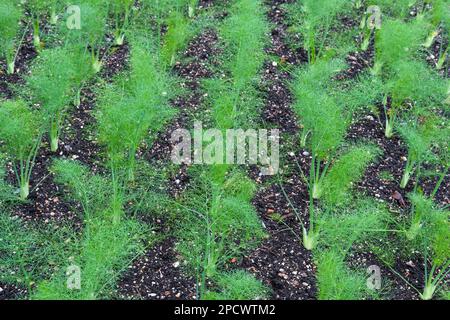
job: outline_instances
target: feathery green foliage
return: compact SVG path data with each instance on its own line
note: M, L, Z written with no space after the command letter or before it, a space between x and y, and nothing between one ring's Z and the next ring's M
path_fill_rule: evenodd
M55 180L63 185L67 186L72 193L71 197L81 203L83 210L81 218L90 219L96 215L98 216L103 213L110 215L103 218L112 220L117 223L121 220L123 213L123 204L125 195L122 190L116 190L114 177L114 173L111 173L111 180L98 175L93 175L89 173L87 168L75 161L61 160L55 160L51 170L57 175ZM89 190L85 187L88 186Z
M299 117L303 128L301 138L300 145L304 147L309 140L309 147L312 153L312 160L310 168L308 185L309 184L310 205L309 212L310 219L309 231L303 226L303 241L306 248L311 249L315 246L317 234L316 227L314 223L314 216L313 199L319 199L323 194L322 182L328 170L331 159L342 142L349 120L344 111L344 106L337 103L336 99L327 93L327 89L331 81L331 76L339 71L343 64L336 60L326 61L322 60L310 65L306 69L301 69L296 73L293 85L293 89L296 100L294 106L294 110ZM328 162L322 163L327 160Z
M448 37L450 29L450 4L445 0L432 0L432 11L429 19L434 28L429 35L426 40L424 44L425 48L430 48L432 45L435 39L439 34L442 28L443 37ZM437 69L442 69L446 61L448 61L448 57L449 47L444 48L444 43L445 42L441 41L439 51L439 58L437 64Z
M123 45L125 36L125 30L128 26L131 13L132 13L132 8L135 0L111 0L110 3L110 7L113 15L115 19L115 32L114 30L115 38L115 44L121 46L119 45Z
M360 114L363 115L367 115L368 108L372 107L382 100L384 92L383 84L380 78L364 73L356 79L352 80L345 84L344 90L335 90L331 93L335 98L338 104L344 106L345 112L354 115L353 119Z
M331 62L319 61L315 64L299 70L295 76L295 81L293 85L294 94L296 99L294 110L299 117L303 128L301 145L305 146L307 137L309 137L311 150L318 160L323 160L333 153L342 141L348 122L344 115L343 106L336 103L333 97L327 94L326 90L332 75L338 72L342 66L340 62L332 60Z
M318 251L329 248L333 248L345 256L355 244L365 242L382 237L387 230L387 223L389 220L389 213L385 207L370 199L361 198L363 199L355 199L353 203L344 208L338 208L331 206L327 206L319 217L318 222L321 234L318 245Z
M64 226L59 227L57 229L35 225L25 225L20 219L12 217L1 209L0 211L0 251L2 258L0 261L0 282L16 284L26 287L30 292L32 284L48 276L56 270L55 266L66 262L68 257L74 252L73 243L75 237L72 230Z
M360 300L365 297L366 285L366 279L364 274L360 272L356 272L347 268L341 254L335 250L328 250L323 252L316 258L317 267L318 297L319 300Z
M437 216L432 227L433 234L432 241L432 251L431 262L432 266L430 270L425 269L425 284L423 292L420 297L424 300L430 300L443 285L447 275L450 273L450 236L449 211L444 211L442 215ZM426 262L427 255L425 253L425 260Z
M335 99L326 92L327 86L330 80L331 75L339 71L340 63L336 61L327 62L323 61L318 61L317 63L299 71L296 75L293 88L296 99L294 109L298 116L303 127L302 132L301 145L305 146L308 138L313 157L313 163L311 166L310 178L312 179L313 198L319 198L321 194L320 187L320 182L325 173L328 166L320 173L321 162L333 155L342 142L348 123L348 119L346 119L343 106L337 103Z
M0 111L0 123L3 123L0 127L0 148L8 154L12 159L14 164L13 167L20 189L20 197L23 201L29 196L30 179L34 164L34 161L41 142L41 136L40 119L38 114L30 109L24 102L19 101L6 101L1 104Z
M366 168L379 152L378 148L371 146L363 146L359 147L353 148L339 158L326 175L323 180L322 185L324 196L324 201L331 206L339 206L346 205L352 198L349 191L354 183L361 178Z
M71 193L71 198L81 203L83 210L83 216L79 217L82 219L90 219L96 212L100 212L110 205L111 201L111 187L104 177L96 175L93 176L89 173L87 168L74 161L64 160L55 160L50 170L55 174L55 180L58 184L65 185L68 187Z
M443 102L447 85L435 75L431 73L423 63L413 60L417 55L418 50L423 43L429 28L429 23L424 19L416 19L410 22L404 22L400 20L390 19L383 23L383 27L378 32L376 38L376 61L373 70L374 75L378 75L384 70L383 77L386 78L384 86L385 98L383 103L386 119L385 132L385 136L389 138L393 137L395 125L399 112L406 102L410 102L414 105L429 107L431 101L436 102L434 99L430 101L431 98L439 98L438 104ZM392 105L388 111L387 106L388 96L392 97Z
M221 29L220 33L225 39L233 59L228 60L226 67L230 70L233 81L233 90L238 93L245 89L256 77L262 65L264 57L262 53L264 44L264 38L267 27L260 1L239 1L232 7L233 13Z
M7 70L8 74L13 74L15 71L15 65L16 53L21 42L18 38L18 34L20 29L20 20L22 16L22 11L20 7L16 4L14 0L5 0L0 3L0 55L6 59L7 65Z
M154 12L157 17L162 17L170 13L172 10L177 9L181 11L181 7L185 4L187 0L161 0L157 1L151 0L143 0L142 2L143 4L149 12Z
M77 244L78 252L74 254L75 258L66 262L68 266L62 266L62 271L50 280L41 282L34 294L33 299L98 299L109 295L108 289L112 287L123 266L128 264L134 254L141 253L143 249L142 242L144 235L148 230L138 222L126 219L116 219L114 192L110 182L101 177L88 174L88 169L76 163L65 160L58 160L52 168L57 175L56 181L65 183L69 187L75 199L81 202L84 210L85 220L84 238ZM81 290L72 290L67 287L66 269L69 265L81 267Z
M89 221L85 231L85 237L80 245L80 253L73 261L69 261L68 266L63 266L63 270L50 281L43 281L39 283L32 297L37 300L88 300L105 298L111 295L110 290L114 285L115 281L122 270L123 266L128 264L134 255L143 251L140 243L146 230L137 222L130 220L125 220L118 224L112 224L111 222L96 218ZM81 271L81 290L67 288L66 268L70 266L79 266Z
M382 68L388 68L388 70L396 66L397 63L413 58L423 42L428 30L426 22L422 20L415 20L408 23L397 20L390 19L384 22L382 28L377 33L375 45L376 45L376 63L374 67L374 71L377 75Z
M61 9L63 5L63 1L59 0L25 0L25 4L29 11L31 16L33 28L33 42L35 47L37 51L40 51L42 47L41 38L40 31L41 33L41 25L43 21L46 17L49 17L49 22L56 25L58 18L57 12Z
M307 150L312 157L309 173L302 172L305 162L298 166L301 176L296 186L300 190L308 189L307 207L296 208L289 200L280 176L280 185L302 228L303 244L312 254L316 265L318 299L357 299L376 298L376 294L367 290L364 273L347 265L350 252L367 248L379 249L380 242L389 246L389 259L394 262L398 252L422 254L426 269L424 288L417 289L422 299L448 295L445 280L449 273L449 213L447 207L441 207L442 194L436 196L440 185L445 184L449 166L447 105L449 85L443 71L433 73L428 56L440 45L437 69L442 69L447 61L449 24L448 0L303 0L280 4L287 34L273 34L276 48L268 49L270 34L267 18L274 18L263 1L238 0L217 2L196 12L199 0L82 0L72 4L81 8L81 29L71 29L63 18L55 28L64 7L73 3L63 0L3 0L0 7L0 55L6 58L8 73L14 72L15 50L19 48L22 14L33 26L34 45L40 54L24 77L26 85L15 84L15 94L25 101L13 100L0 103L0 198L0 282L26 288L33 299L102 299L115 297L117 279L151 240L176 236L176 252L185 272L196 278L197 296L202 299L267 299L271 291L250 272L235 270L235 264L267 236L252 202L259 187L242 168L233 168L230 164L188 168L189 189L174 198L168 195L166 175L175 175L179 165L149 162L138 157L155 139L177 112L170 105L179 87L170 74L180 72L173 64L196 62L189 49L187 60L180 55L194 32L212 29L218 32L220 60L208 67L217 76L201 83L199 88L186 87L195 97L208 97L207 103L183 114L189 123L198 118L223 131L234 128L246 130L269 125L261 122L260 109L264 105L261 85L277 86L294 67L290 58L301 60L306 49L310 63L296 70L291 88L294 98L293 109L301 129L300 146L308 162ZM71 105L79 106L81 90L102 66L102 54L109 55L126 41L127 46L119 50L118 58L124 57L124 71L110 79L117 69L109 67L92 82L94 89L96 140L105 148L105 162L98 175L76 161L57 159L48 169L65 198L64 204L73 204L83 224L82 230L66 226L48 227L23 222L6 211L15 203L18 192L23 200L29 194L29 179L42 134L49 132L51 149L57 151L61 125ZM346 137L347 127L364 115L370 137L380 143L377 127L368 116L369 111L380 117L378 109L382 101L385 113L387 138L397 131L408 147L408 159L401 184L404 188L412 176L417 175L414 191L404 203L400 197L399 214L392 216L382 204L357 194L354 185L363 175L366 168L381 152L370 143L354 145L355 129ZM382 29L367 28L363 42L364 54L358 53L356 38L360 32L349 22L363 11L363 6L368 9L364 14L364 26L378 6L382 10ZM148 239L149 228L139 223L141 216L146 222L149 215L160 216L172 234L155 233L155 238ZM68 289L68 266L81 268L81 290ZM20 191L14 192L4 171L14 163ZM422 194L424 177L438 178L435 190ZM381 162L379 178L391 184L396 173L387 171ZM373 32L375 36L375 67L364 69L373 59L360 63L371 55ZM281 212L276 212L273 220L291 229ZM279 61L267 71L262 66L269 61ZM21 63L26 66L31 55L21 56ZM64 18L72 19L74 11L66 10ZM277 57L289 47L293 50L287 56ZM260 72L269 72L261 81ZM211 44L206 41L196 48ZM37 182L36 191L43 187Z
M435 208L433 201L420 194L416 193L412 193L408 196L412 204L411 211L411 218L410 225L407 227L406 236L409 240L415 240L422 231L423 226L425 221L427 222L431 219L437 215L439 215L439 211Z
M268 295L269 289L252 275L244 271L239 271L237 271L220 274L217 279L217 284L223 290L220 292L208 292L203 295L202 300L258 300L265 299Z
M37 60L34 62L30 76L27 79L27 83L35 102L40 105L43 116L47 124L47 129L49 134L51 149L54 153L58 148L58 144L61 124L65 116L72 98L74 95L74 90L78 90L82 79L86 78L88 74L86 68L79 68L83 61L86 62L85 57L75 49L75 51L68 47L44 50Z
M188 6L189 0L161 0L159 1L149 0L142 1L138 15L134 18L136 26L144 27L145 32L148 32L148 16L151 16L153 24L150 26L157 43L162 44L161 53L161 62L168 66L173 66L177 58L177 54L187 43L192 33L191 22L185 16L185 11L191 12Z
M374 239L380 239L387 230L387 222L389 219L389 214L386 208L368 199L359 199L350 207L337 210L334 208L328 210L319 218L320 232L321 232L318 246L315 252L317 267L317 278L319 290L319 299L328 300L356 300L361 299L369 295L366 284L366 278L363 273L353 270L349 270L345 263L345 259L353 246L358 243L366 243Z
M176 57L176 53L184 46L188 38L188 22L182 13L176 10L174 10L167 19L166 23L167 25L167 31L164 37L164 44L162 50L162 61L168 65L173 66L175 62Z
M450 29L450 10L448 1L444 0L432 0L432 9L431 20L435 26L437 26L442 25L442 26L447 33Z
M225 68L230 74L230 79L215 79L209 82L207 87L213 102L213 118L217 127L223 129L228 129L234 127L248 127L259 106L259 101L254 85L259 71L262 66L264 58L263 47L264 49L264 38L267 28L260 1L237 1L232 8L232 14L221 27L220 32L226 43L226 58Z
M392 69L392 74L386 85L386 90L392 97L394 106L400 106L404 101L409 100L421 107L428 107L434 104L442 104L447 96L448 81L444 80L422 63L418 61L398 61Z
M394 18L405 18L408 16L412 6L413 6L416 1L414 0L367 0L367 6L374 5L379 6L383 15Z
M388 94L392 99L391 109L387 109L385 102L384 104L386 120L385 135L389 138L393 136L396 120L400 111L408 101L413 107L413 112L424 109L429 109L437 105L442 105L447 95L448 81L444 80L427 68L423 63L416 61L408 61L398 61L392 69L392 74L385 84L386 97Z
M11 185L7 183L6 179L6 155L0 153L0 210L7 208L7 204L16 200L16 195L15 197L13 188L14 189Z
M241 255L261 239L264 234L254 208L250 202L255 188L253 183L237 170L230 173L229 165L215 165L201 172L196 185L197 190L189 193L188 202L183 204L185 215L180 233L181 241L178 246L179 250L197 274L199 281L205 284L205 279L214 279L218 276L228 260ZM248 125L248 119L255 113L257 96L254 86L257 75L262 66L264 57L263 52L264 43L263 38L267 29L260 1L249 1L239 0L233 4L231 15L220 29L220 34L224 37L226 48L226 69L229 73L229 79L213 79L207 84L213 103L213 117L216 127L226 129ZM204 291L204 284L200 289Z
M203 274L208 278L213 278L229 259L240 256L246 250L254 245L264 234L254 208L246 199L253 193L249 187L248 179L237 173L243 180L242 185L228 184L222 189L210 181L206 173L203 173L196 184L196 189L187 195L182 207L184 215L182 227L179 233L181 240L177 248L197 274ZM243 198L242 194L250 193Z
M197 189L204 190L200 193L195 192L189 195L189 202L183 205L186 215L180 233L182 240L177 249L186 257L190 267L196 271L199 278L213 278L224 265L228 259L238 256L262 236L261 226L253 207L249 202L253 194L254 186L250 181L237 171L227 176L228 165L217 165L199 174ZM224 38L227 48L228 61L225 67L230 73L230 86L227 82L220 80L214 80L208 84L212 92L214 106L213 115L216 126L224 129L240 125L239 118L247 116L249 111L242 102L249 95L248 90L253 93L252 87L257 73L263 62L263 55L257 55L263 48L263 38L266 27L260 1L237 1L232 8L232 14L226 21L220 31Z
M188 16L189 18L193 18L194 17L197 6L198 6L199 0L188 0Z
M101 0L82 0L77 4L79 7L82 15L80 28L74 28L70 29L64 24L61 26L63 35L68 43L72 45L84 44L86 50L89 50L91 54L91 62L93 71L97 73L101 70L102 64L100 53L101 46L106 32L105 28L108 15L108 5L107 1Z

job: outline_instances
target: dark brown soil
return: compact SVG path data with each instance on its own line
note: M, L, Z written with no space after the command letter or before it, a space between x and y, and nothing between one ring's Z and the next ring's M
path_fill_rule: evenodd
M370 266L377 266L380 268L382 285L381 290L379 293L384 299L391 300L419 300L420 298L418 292L408 284L413 285L420 290L424 287L424 268L423 263L418 262L418 259L397 261L394 270L404 278L408 283L403 280L375 256L370 253L352 253L348 259L350 266L357 268L366 269Z
M316 293L315 282L315 267L312 261L312 254L301 245L301 225L288 201L293 204L297 210L300 219L308 226L308 192L298 176L293 176L284 183L282 189L280 185L275 184L259 192L253 202L269 235L268 239L264 241L258 249L253 252L243 260L242 266L254 274L273 289L273 294L272 298L285 300L290 299L299 300L314 299ZM288 199L284 196L283 189L287 195Z
M352 125L347 134L347 140L354 141L364 139L376 144L381 149L382 153L377 160L368 167L363 177L356 187L359 191L387 204L394 212L405 215L409 213L410 204L406 195L413 190L416 178L412 178L405 189L401 189L399 185L406 162L407 152L406 146L397 136L387 139L384 135L384 128L373 115L368 115ZM381 293L385 298L395 300L415 300L419 299L417 291L400 278L396 273L399 274L418 289L424 288L424 267L422 261L417 258L406 260L399 259L394 267L396 274L375 256L369 253L356 253L349 258L350 265L367 267L371 265L375 265L381 268L383 283L387 285L386 292ZM436 196L436 202L444 205L449 203L449 192L450 178L447 174ZM437 178L433 179L426 178L419 183L425 194L429 195L433 191ZM395 238L391 241L395 243Z
M406 195L405 191L400 189L399 182L403 173L403 168L406 163L407 151L406 147L402 141L396 136L388 140L384 135L384 129L375 117L371 115L367 115L366 117L351 126L347 133L347 140L354 142L364 139L376 144L380 148L382 152L377 161L369 166L364 176L357 187L367 195L368 195L389 203L394 203L392 196L395 191L399 191L402 195ZM380 175L381 172L387 172L391 174L393 179L385 180Z
M308 226L308 191L295 162L304 170L308 169L311 158L308 152L301 150L286 158L293 171L283 182L283 188L299 215L295 214L283 192L281 186L275 183L264 188L252 200L269 237L261 245L243 258L236 267L248 270L272 289L272 299L301 300L315 299L317 295L315 268L312 255L301 244L301 225L298 219ZM76 228L82 228L81 208L64 197L64 192L55 182L49 170L53 158L70 158L84 163L94 172L101 170L101 151L92 129L95 124L94 111L98 81L93 80L83 88L81 105L73 110L64 123L58 154L51 154L46 140L39 153L31 181L32 190L28 202L15 207L13 214L26 220L47 223L70 223ZM123 274L118 284L117 299L197 299L196 280L183 270L182 258L177 256L175 239L172 235L173 231L167 222L152 218L149 223L156 227L155 234L162 234L167 236L134 261ZM288 136L297 135L300 129L293 108L293 98L287 83L292 79L288 68L307 62L307 53L303 48L293 49L289 44L285 13L281 5L295 0L266 0L267 16L273 27L270 33L271 42L265 52L274 57L264 63L261 88L265 103L261 118L269 126L277 127ZM161 132L149 148L142 151L142 157L154 164L161 165L169 161L171 150L170 135L177 128L192 128L192 121L203 111L206 96L201 81L214 75L215 59L219 52L217 34L212 30L206 30L190 42L180 61L175 64L173 71L181 79L180 85L185 92L170 102L179 112L173 121ZM349 143L364 139L376 144L382 152L376 162L370 165L355 189L388 205L401 215L409 211L407 195L413 188L415 181L414 177L404 190L398 186L406 163L407 149L399 137L385 138L383 128L374 115L369 114L350 126L347 136ZM388 290L382 293L384 297L395 300L418 299L418 293L387 267L373 253L359 252L348 256L348 266L362 268L375 264L381 268L383 282ZM20 49L16 63L17 74L10 75L0 72L0 97L13 98L12 85L20 84L31 60L36 56L30 32ZM113 49L106 58L100 77L108 82L128 65L129 47L125 45ZM373 65L374 48L372 42L367 51L352 53L346 58L350 68L338 76L342 80L355 78L364 70ZM417 257L410 261L398 260L394 269L416 287L422 288L424 278L423 265ZM168 192L176 198L189 187L190 179L187 166L181 166L171 179ZM17 299L26 295L26 289L0 283L0 299ZM447 175L436 197L439 204L446 205L450 203L450 175ZM425 178L419 183L425 194L430 194L437 179ZM427 58L430 63L435 64L442 37L438 36L432 48L433 54ZM214 0L200 0L199 9L208 8L218 2ZM343 16L342 23L348 28L354 27L355 20ZM259 183L263 183L254 169L249 175ZM216 16L218 21L228 15L225 11ZM294 35L298 43L302 43L301 35ZM13 183L13 175L10 170L8 179ZM395 194L400 194L405 203L401 202ZM0 70L5 70L5 65L2 61ZM450 74L448 67L442 73Z
M265 73L263 77L264 94L266 98L265 101L265 105L262 116L264 121L274 125L282 132L294 133L298 131L297 119L291 107L293 101L292 96L286 84L287 80L290 79L290 74L279 70L274 62L267 62L265 65Z
M14 285L0 283L0 300L16 300L26 296L27 292L27 290Z
M94 114L95 110L97 89L100 84L98 79L93 79L83 87L81 94L81 104L70 111L70 115L66 119L61 137L61 147L59 151L59 156L79 161L89 167L94 173L100 170L101 154L101 148L98 144L94 131L95 121ZM126 42L123 46L117 47L112 47L110 52L105 56L99 77L105 81L111 82L118 73L128 69L130 49Z
M173 237L169 236L159 242L154 244L148 251L133 262L123 274L117 286L118 288L117 298L122 299L144 300L183 299L196 299L196 282L194 278L185 274L182 263L182 258L178 256L175 250L175 241ZM167 221L156 219L151 223L155 228L152 232L156 235L169 235L173 232Z
M218 44L218 37L214 30L206 30L191 41L188 45L183 55L183 62L177 62L173 69L176 74L180 77L181 81L180 86L187 91L184 95L179 96L172 101L172 104L179 112L175 119L159 134L149 150L144 153L144 157L151 162L161 164L170 160L172 149L171 134L178 129L188 129L193 127L193 121L203 109L205 100L207 96L204 91L201 84L202 79L213 77L212 65L218 64L216 59L220 51ZM188 188L190 179L187 173L187 166L181 166L179 170L170 180L169 189L169 193L176 197L182 192Z
M300 64L308 61L308 53L302 48L294 49L289 46L287 39L287 30L289 26L285 23L286 19L284 10L280 6L284 4L296 2L292 0L267 0L266 4L268 8L267 16L269 21L274 24L274 29L271 30L271 46L267 49L267 53L275 55L279 57L281 63ZM296 35L296 43L301 43L300 35Z
M173 299L196 299L196 282L194 278L186 276L182 270L181 259L178 258L174 249L175 244L173 238L168 238L160 243L156 244L147 252L133 263L123 275L121 280L118 285L118 297L121 299L141 299L150 300Z
M308 61L307 53L302 48L295 51L288 45L287 34L287 30L289 26L284 23L286 19L284 10L280 7L282 4L294 2L289 0L275 0L273 1L266 1L268 8L267 16L269 20L274 26L270 33L271 39L270 45L266 50L267 53L277 57L277 61L267 61L264 66L265 73L262 80L265 99L265 106L263 112L263 120L275 125L279 130L287 132L298 132L297 120L291 108L292 101L292 96L286 82L292 78L290 74L284 67L290 65L297 65Z
M93 89L96 85L96 81L93 81L81 90L81 101L80 105L72 110L70 115L66 120L63 129L60 144L59 156L76 160L90 167L94 173L99 170L101 149L94 134L92 129L95 124L95 119L93 114L96 101L96 95Z
M254 201L270 236L259 249L243 261L243 266L254 273L273 288L273 298L282 299L302 299L315 298L315 280L314 267L310 253L301 246L299 236L301 234L300 225L296 219L279 186L274 185L257 195ZM403 142L397 137L390 139L385 138L383 128L374 116L369 115L350 127L347 137L348 141L369 140L378 145L382 152L377 162L369 166L357 189L368 195L388 204L396 211L407 210L408 204L406 194L413 190L414 179L412 179L405 190L400 188L399 184L406 162L407 150ZM306 62L306 54L302 54L298 59L285 43L284 31L287 27L284 23L283 12L277 5L291 1L270 1L271 9L268 14L277 27L272 31L272 48L267 51L279 55L280 60L266 63L263 83L267 83L267 104L264 110L264 120L273 123L283 131L295 134L298 130L297 121L292 111L292 97L285 83L291 78L287 72L280 71L279 63L291 63L296 64ZM349 257L350 266L358 265L362 266L374 264L379 265L386 276L386 281L390 284L389 299L418 299L418 293L372 255L365 253ZM298 210L303 221L307 223L308 194L304 183L299 176L294 174L283 186L290 200ZM350 53L346 60L350 67L336 78L343 80L355 78L363 71L373 65L374 53L373 40L367 51ZM419 262L399 261L395 267L396 271L417 287L423 286L423 267ZM296 161L305 173L309 167L310 157L308 152L302 151L287 161L296 168ZM448 191L449 179L447 175L436 198L442 204L448 204ZM431 193L438 178L421 181L421 185L427 195ZM380 172L387 172L393 179L386 180ZM400 202L397 196L393 196L397 191L406 202ZM277 223L269 217L275 215ZM308 285L298 287L303 281ZM280 214L284 222L279 223ZM293 277L292 271L296 271Z
M346 61L349 67L345 71L338 75L338 79L342 80L347 79L354 79L365 70L369 68L373 67L374 61L375 51L373 39L369 47L366 51L358 51L350 53L347 57Z

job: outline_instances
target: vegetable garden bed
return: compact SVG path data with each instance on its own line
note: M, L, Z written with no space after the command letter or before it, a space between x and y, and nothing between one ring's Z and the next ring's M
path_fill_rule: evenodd
M448 0L220 0L80 0L76 4L63 0L2 0L0 7L0 299L42 300L46 299L331 300L440 300L449 298L450 242L449 105L450 101L448 44L450 9ZM241 145L248 148L248 158L226 158L228 140L218 140L232 131L270 133L269 140L252 144L259 152L251 159L252 139L245 135ZM194 137L182 161L173 156L180 139L187 136Z

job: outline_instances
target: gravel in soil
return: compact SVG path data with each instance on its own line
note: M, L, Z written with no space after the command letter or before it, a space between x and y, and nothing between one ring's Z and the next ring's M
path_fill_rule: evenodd
M215 31L208 29L197 36L189 43L183 55L182 62L178 61L173 68L174 72L181 78L181 87L188 91L183 95L177 97L170 103L180 112L177 116L163 131L159 133L155 141L146 153L145 151L144 157L152 163L163 163L169 160L172 150L171 136L174 130L191 128L193 126L192 121L201 110L207 96L203 91L201 84L202 80L214 76L210 65L216 63L215 57L221 52L218 46L218 37ZM169 186L169 193L176 197L188 187L189 179L187 172L187 166L181 166L180 170L171 178Z
M293 236L293 231L300 235L300 226L278 186L274 185L256 195L255 204L270 236L259 249L244 259L243 266L256 275L273 288L273 299L314 299L316 290L314 268L310 253L301 247L299 237ZM389 139L385 139L383 128L375 117L369 115L351 126L347 136L348 141L354 141L364 138L376 143L383 150L377 162L369 166L357 189L370 196L387 203L395 210L405 209L409 205L406 196L413 188L414 178L403 191L398 185L406 162L407 150L403 142L396 137ZM280 56L281 60L266 63L263 83L269 83L265 88L267 95L267 104L263 114L264 121L275 123L283 132L294 133L298 131L297 122L291 108L292 97L285 83L290 77L289 73L280 71L279 63L290 63L295 64L306 62L306 55L293 52L285 44L284 12L276 6L290 1L271 1L272 6L268 17L277 25L272 32L272 47L267 51ZM418 299L417 292L381 263L370 253L361 253L350 258L349 265L354 266L359 262L378 264L390 283L388 296L393 299ZM348 68L336 78L343 80L355 78L363 71L373 65L374 53L373 41L367 51L350 53L347 58ZM300 177L295 174L283 185L289 198L306 221L308 199L307 192ZM398 261L395 267L396 272L401 274L418 288L423 282L423 269L420 263L411 261ZM310 157L308 153L302 150L294 159L286 159L295 167L294 160L305 171L309 167ZM442 204L448 203L448 188L449 180L447 175L436 198ZM435 181L429 179L420 182L427 195L433 190ZM384 180L380 172L389 172L393 179ZM275 221L270 216L276 215ZM282 222L277 221L281 216Z
M266 62L264 66L265 71L262 82L263 82L263 91L266 99L265 106L263 110L263 120L270 124L275 125L282 132L296 133L298 130L297 119L291 107L293 99L288 87L286 85L287 80L290 79L289 73L280 71L274 62Z
M420 298L419 294L412 286L421 291L425 282L424 269L424 265L418 258L408 259L398 259L393 268L398 275L396 274L382 262L372 253L352 253L348 259L350 267L360 268L364 270L372 266L376 266L380 268L381 282L381 289L378 293L383 299L390 300L419 300ZM400 274L408 283L399 277Z
M183 55L183 60L187 60L186 63L178 61L173 68L175 73L180 77L181 81L180 86L188 91L186 94L177 97L171 102L172 106L179 110L179 115L159 134L149 150L145 154L145 158L150 161L162 161L170 159L170 155L172 150L172 144L170 138L173 131L182 128L189 128L188 125L194 115L202 105L206 96L203 92L200 84L201 80L212 76L212 72L209 65L212 59L219 51L217 47L218 38L216 33L212 30L206 30L191 41L188 46Z
M253 273L261 280L272 288L272 299L291 300L297 300L314 299L316 294L315 279L315 267L312 261L312 254L301 245L301 226L289 202L294 205L301 219L307 227L308 213L308 192L304 184L298 182L302 180L297 176L292 176L283 183L283 189L278 184L272 185L258 193L253 202L269 236L260 246L243 260L242 267ZM283 190L288 197L289 201L284 195Z
M368 68L373 67L374 63L375 49L373 39L366 51L358 51L352 52L347 56L346 61L349 67L343 72L336 77L340 80L350 79L354 79L364 71Z
M6 284L0 283L0 300L18 300L27 295L27 290L18 286L10 284Z
M196 299L196 282L194 278L186 276L182 269L181 262L174 249L175 245L173 238L167 238L161 242L156 244L142 256L133 263L123 275L118 286L118 297L121 299L142 299L146 300L179 299Z
M261 245L242 260L239 267L246 269L272 288L273 299L316 299L315 269L310 252L304 249L298 236L301 232L300 225L279 185L275 184L259 192L253 202L269 235ZM195 279L184 274L180 259L174 250L175 238L168 237L155 245L129 267L119 282L118 297L124 299L196 299ZM291 78L288 72L282 70L283 64L299 64L307 61L307 53L302 49L294 50L287 45L287 27L281 4L293 2L291 0L275 0L266 2L269 8L268 17L275 26L270 34L272 43L266 52L278 56L279 61L265 61L262 92L266 95L266 104L262 116L264 120L279 127L282 131L294 134L298 132L297 120L291 108L293 100L286 83ZM356 189L387 203L396 210L407 210L408 204L406 194L413 189L414 178L404 191L398 185L406 163L407 151L403 142L398 138L386 139L381 125L374 116L368 115L351 126L346 137L350 142L364 138L376 143L382 151L378 161L370 165ZM176 98L171 104L180 110L180 114L158 137L144 157L151 161L165 161L170 155L170 133L177 128L185 128L191 119L192 113L198 112L204 98L199 80L212 76L209 66L211 56L217 53L217 35L209 29L193 40L184 53L187 63L176 62L174 70L183 80L182 85L190 92L185 96ZM62 191L54 182L48 168L54 155L49 153L47 144L41 149L32 178L33 191L28 203L16 207L15 214L27 220L62 221L80 224L76 205L61 199ZM92 113L95 102L95 90L88 86L82 91L82 102L65 124L58 156L78 160L88 165L94 172L98 170L100 148L87 129L95 123ZM418 299L418 293L382 264L372 253L353 253L349 259L349 266L367 267L371 265L379 265L390 289L387 296L392 299ZM9 84L20 84L29 62L36 56L29 34L19 52L16 67L18 72L13 75L0 74L0 95L10 99L13 95ZM300 177L294 173L283 185L286 193L307 223L308 192ZM373 43L366 52L353 52L346 58L350 68L341 75L343 79L353 78L373 63ZM128 48L125 44L106 59L101 75L104 79L110 79L125 66L128 58ZM423 283L423 264L415 260L397 262L395 269L411 283L420 288ZM189 182L186 165L181 167L174 177L170 192L175 196L185 190ZM0 299L14 299L26 294L26 290L15 286L0 284ZM440 204L448 204L450 180L447 175L436 198ZM434 181L428 179L421 182L424 192L429 194L434 187ZM307 166L309 157L303 152L296 157L302 167ZM199 6L208 7L215 1L203 0ZM402 204L398 197L394 195L397 191L406 202ZM392 179L383 179L383 172L389 173ZM439 45L439 37L433 46L434 52ZM435 62L437 54L427 58ZM162 222L161 229L168 228Z

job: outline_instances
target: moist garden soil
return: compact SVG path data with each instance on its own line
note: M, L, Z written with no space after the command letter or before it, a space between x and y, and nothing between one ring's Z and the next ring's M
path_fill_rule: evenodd
M307 220L309 200L307 188L301 177L299 170L295 169L281 182L263 180L256 170L248 169L250 176L261 188L252 200L268 237L254 250L230 263L230 268L244 269L253 274L271 289L271 299L301 300L316 299L317 293L314 258L301 244L301 227L284 194L283 189L303 217ZM40 149L31 180L32 190L28 202L15 206L13 215L20 217L32 227L37 224L69 225L76 229L82 229L81 207L64 196L64 190L55 182L49 166L54 157L81 161L94 172L100 172L102 155L94 134L95 119L93 115L98 87L102 81L111 81L115 75L128 68L129 48L127 44L104 53L106 57L102 73L82 89L80 106L73 108L64 123L58 154L51 154L46 147ZM287 67L298 66L307 63L307 53L303 48L295 49L290 45L287 34L289 28L282 5L293 0L267 0L265 4L267 11L267 19L272 23L266 52L270 58L265 62L261 74L261 95L264 99L264 106L260 115L260 121L269 127L279 128L283 134L281 144L297 141L300 129L292 108L293 98L287 82L292 78ZM169 222L155 218L150 223L155 228L153 232L167 235L130 264L121 277L117 285L116 299L197 299L197 281L185 270L182 259L176 252L176 241ZM172 72L180 77L183 93L171 102L178 111L178 115L157 137L153 143L139 151L142 158L156 165L169 161L171 149L170 134L175 129L192 127L193 120L207 109L205 102L206 94L201 80L213 77L215 71L220 64L219 38L214 30L204 30L190 42L180 60L175 63ZM410 205L406 196L413 188L414 178L403 191L397 186L404 168L407 151L403 142L399 138L386 139L379 119L374 114L368 114L350 126L346 139L350 142L364 139L376 144L382 151L376 162L370 165L355 189L389 205L391 209L401 215L407 213ZM418 294L381 262L373 253L356 252L347 260L350 267L380 266L391 288L388 299L419 299ZM27 33L16 60L16 73L12 75L0 74L0 96L10 99L14 97L14 85L23 83L23 76L28 72L30 64L37 54L33 47L31 33ZM354 52L347 57L349 69L339 76L343 79L353 78L373 64L373 42L366 52ZM423 262L418 259L407 260L399 258L394 267L395 271L411 283L420 286L424 279ZM168 194L175 198L188 188L190 179L187 166L181 166L170 179ZM309 153L303 150L292 150L282 167L308 168L311 160ZM0 283L0 299L16 299L26 296L27 289ZM435 199L442 205L449 205L450 179L447 175ZM427 179L421 185L425 194L431 194L436 180ZM216 1L202 0L199 5L205 8L214 6ZM380 173L389 173L393 178L386 181ZM9 169L8 180L14 182L14 174ZM215 18L221 20L228 12L224 12ZM344 21L346 25L352 25L356 21Z

